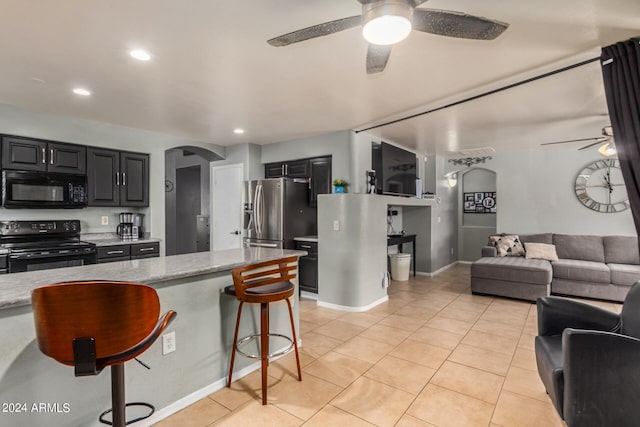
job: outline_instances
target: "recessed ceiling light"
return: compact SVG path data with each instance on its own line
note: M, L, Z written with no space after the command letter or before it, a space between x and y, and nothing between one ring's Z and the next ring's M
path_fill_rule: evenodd
M151 54L146 51L142 49L134 49L129 51L130 56L138 60L143 61L149 61L151 58Z
M235 128L233 132L236 134L244 134L245 132L245 130L240 128Z
M89 96L93 93L87 89L79 87L73 89L73 93L77 94L75 95L85 96Z

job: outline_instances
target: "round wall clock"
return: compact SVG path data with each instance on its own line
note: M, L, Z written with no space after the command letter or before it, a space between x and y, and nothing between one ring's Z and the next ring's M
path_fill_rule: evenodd
M579 172L575 182L575 192L580 202L588 208L598 212L607 213L612 213L624 211L630 207L627 193L623 179L618 159L603 159L591 163L586 166Z

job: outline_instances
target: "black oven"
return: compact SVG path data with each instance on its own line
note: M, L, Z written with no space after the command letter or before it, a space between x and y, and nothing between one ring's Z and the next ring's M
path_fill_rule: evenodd
M87 206L87 179L85 175L79 175L43 172L5 170L2 174L2 205L7 208L82 208Z
M28 251L20 250L12 250L8 259L8 267L9 273L23 272L57 268L96 264L97 260L97 255L95 247L82 247L69 249L57 248L33 250Z
M80 220L52 220L50 221L0 221L0 256L5 256L7 273L25 272L64 267L79 266L97 263L97 253L96 244L80 241Z

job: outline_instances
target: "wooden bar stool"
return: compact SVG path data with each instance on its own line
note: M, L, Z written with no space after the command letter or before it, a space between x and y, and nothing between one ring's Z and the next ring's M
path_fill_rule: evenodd
M107 366L111 366L112 409L104 412L100 417L101 422L118 427L126 426L125 407L132 404L125 404L124 381L124 363L143 353L161 334L166 327L177 315L175 311L169 311L159 319L160 303L155 289L143 284L124 282L94 281L79 281L48 285L32 290L32 301L37 342L40 349L43 353L63 364L75 367L75 376L97 375ZM103 420L103 416L112 410L112 422ZM146 418L155 411L152 405L141 403L151 409L151 414L130 422Z
M296 275L298 256L293 256L274 260L261 262L231 270L234 284L225 288L225 293L236 297L240 303L238 308L230 366L228 382L227 387L231 386L236 351L242 355L250 358L261 359L262 367L262 404L267 405L267 369L270 358L284 355L295 349L298 377L298 381L302 380L296 334L291 303L289 299L294 294L295 286L291 281ZM292 334L291 338L281 334L269 333L269 303L286 300L288 308ZM238 340L238 334L240 323L242 308L245 303L259 303L261 309L260 334L252 335ZM269 336L277 336L288 340L291 344L286 348L275 353L269 353ZM246 354L240 347L244 344L259 338L260 346L260 355Z

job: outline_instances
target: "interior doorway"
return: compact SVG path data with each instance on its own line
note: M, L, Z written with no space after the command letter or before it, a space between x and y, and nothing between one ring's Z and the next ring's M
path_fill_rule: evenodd
M165 151L165 255L172 255L205 251L210 250L210 240L209 221L211 205L210 174L210 162L223 159L219 155L211 151L197 147L184 146L175 148Z
M460 187L458 192L459 196L459 230L458 234L459 242L459 260L471 262L481 257L481 248L487 244L488 236L496 233L497 215L500 203L496 189L496 172L482 168L473 168L462 173L462 179L458 180Z
M211 176L212 180L212 223L211 238L213 250L219 250L240 248L242 244L243 214L243 164L224 165L212 168Z

